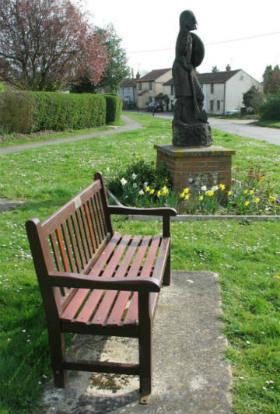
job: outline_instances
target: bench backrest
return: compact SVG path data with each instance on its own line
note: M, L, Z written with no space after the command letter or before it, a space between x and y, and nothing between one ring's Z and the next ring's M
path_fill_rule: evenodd
M91 268L112 236L113 232L110 217L108 213L108 204L105 190L101 174L97 173L95 176L95 182L51 216L51 217L41 224L38 220L31 220L27 222L26 226L31 249L40 286L43 297L50 294L46 279L49 273L53 271L88 273ZM53 292L58 312L66 305L77 289L71 289L55 288ZM47 301L52 299L47 298Z

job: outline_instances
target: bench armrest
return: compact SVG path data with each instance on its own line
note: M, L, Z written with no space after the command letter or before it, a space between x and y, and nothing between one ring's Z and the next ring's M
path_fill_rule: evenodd
M109 205L108 208L109 214L128 215L134 215L157 216L162 216L163 222L163 237L170 237L170 217L178 215L176 209L166 207L154 208L139 208L120 206L113 206Z
M116 290L146 292L160 292L160 280L154 277L128 277L123 279L105 278L75 273L65 272L51 272L48 276L48 282L50 286L57 287L82 288L93 289L103 289Z

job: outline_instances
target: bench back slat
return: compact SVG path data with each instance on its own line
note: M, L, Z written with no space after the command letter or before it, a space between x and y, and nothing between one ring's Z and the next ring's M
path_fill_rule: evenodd
M27 229L34 261L35 261L36 250L32 245L33 235L28 233L36 230L40 239L44 246L43 256L40 260L45 262L45 268L48 272L59 271L83 273L87 273L95 262L106 245L108 240L112 237L113 232L111 223L108 219L108 206L101 174L96 174L94 183L64 206L44 222L36 226L27 226ZM75 293L77 289L55 288L53 290L57 307L59 312L63 309ZM38 272L38 265L36 269L39 280L46 277L46 272Z

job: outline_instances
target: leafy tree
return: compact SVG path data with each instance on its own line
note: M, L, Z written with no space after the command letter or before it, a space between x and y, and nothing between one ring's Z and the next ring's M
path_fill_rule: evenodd
M85 16L75 4L70 0L0 0L0 79L24 89L41 90L54 90L74 79L80 78L86 73L92 83L96 84L100 81L107 64L107 49L102 37L93 26L89 24Z
M280 70L279 65L274 66L274 69L271 65L267 65L265 71L263 75L263 81L264 93L267 94L274 94L280 91Z
M247 109L251 108L253 109L255 113L259 111L259 109L263 102L263 94L255 87L257 86L252 86L247 92L243 94L243 101L244 105Z
M104 29L99 29L99 34L106 36L106 44L108 52L108 64L101 81L98 86L102 87L111 92L116 93L120 83L123 79L129 75L129 69L127 65L127 59L125 50L121 46L121 39L117 34L113 26L111 25Z

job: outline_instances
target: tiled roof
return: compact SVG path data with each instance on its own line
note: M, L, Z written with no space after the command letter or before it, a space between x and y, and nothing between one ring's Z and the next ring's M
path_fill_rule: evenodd
M242 69L238 69L238 70L225 71L221 72L214 72L197 74L198 79L201 84L222 83L226 82L229 79L241 70ZM167 86L173 85L173 79L172 78L163 85Z
M120 87L136 87L136 79L126 78L120 83Z
M139 79L138 78L138 82L153 81L154 81L167 72L171 70L171 68L164 68L166 69L161 69L153 70L145 75Z
M239 69L235 70L225 71L218 72L214 72L198 74L198 78L200 82L200 83L204 84L209 83L223 83L230 79L233 76L241 70Z

